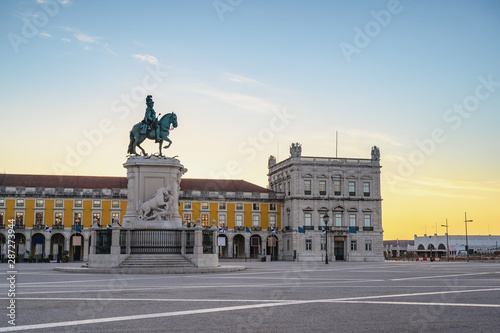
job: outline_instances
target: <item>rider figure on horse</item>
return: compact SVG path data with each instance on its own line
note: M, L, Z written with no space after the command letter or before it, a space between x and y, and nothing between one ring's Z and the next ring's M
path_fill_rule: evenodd
M147 107L140 131L140 134L146 135L148 132L152 130L156 130L156 143L160 142L160 126L158 126L158 120L156 116L156 113L153 108L154 103L150 94L146 98L146 103L148 107Z

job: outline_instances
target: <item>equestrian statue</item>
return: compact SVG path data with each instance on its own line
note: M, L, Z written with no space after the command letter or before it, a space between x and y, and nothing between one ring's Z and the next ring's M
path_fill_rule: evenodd
M167 141L168 145L164 146L165 149L169 148L172 142L168 137L171 127L175 128L178 126L176 114L174 112L163 115L158 121L155 110L153 108L154 103L150 94L146 98L146 103L147 107L144 119L140 122L133 126L132 130L130 132L130 142L128 148L128 154L138 155L136 151L136 147L140 148L143 155L147 155L144 149L139 145L146 139L156 140L154 141L159 144L159 155L162 156L162 147L163 141Z

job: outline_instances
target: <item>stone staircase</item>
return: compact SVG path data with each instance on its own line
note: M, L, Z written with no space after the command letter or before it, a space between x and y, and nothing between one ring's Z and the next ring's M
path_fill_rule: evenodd
M122 268L157 268L187 268L196 267L189 260L178 254L132 254L121 263L119 267Z

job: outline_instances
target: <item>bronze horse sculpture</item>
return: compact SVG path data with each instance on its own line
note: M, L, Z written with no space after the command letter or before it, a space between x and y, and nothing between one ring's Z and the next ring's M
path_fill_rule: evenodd
M160 129L159 154L162 157L162 147L163 141L167 141L169 143L163 148L167 149L173 143L168 137L171 125L175 128L178 126L176 114L172 112L164 115L157 123L156 129L152 129L145 134L141 134L140 131L142 124L144 123L140 122L133 126L132 130L130 132L130 142L128 148L128 154L138 155L136 151L136 147L139 147L141 150L143 155L147 155L146 151L139 145L146 139L157 140L156 131Z

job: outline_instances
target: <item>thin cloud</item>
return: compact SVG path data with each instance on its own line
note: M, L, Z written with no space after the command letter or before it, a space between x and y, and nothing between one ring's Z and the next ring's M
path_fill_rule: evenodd
M259 85L263 85L262 83L256 80L243 76L231 73L225 72L224 75L226 79L233 82L242 84Z
M82 42L89 43L96 43L98 39L97 37L92 37L86 34L79 32L77 33L75 33L74 36L76 39Z
M159 62L157 58L151 55L141 54L136 54L132 56L137 59L138 59L143 62L147 62L151 64L158 64Z
M118 54L116 53L115 52L111 50L110 46L108 44L104 44L104 50L108 53L115 56Z
M237 93L223 91L207 88L201 88L199 89L194 89L195 92L208 96L209 96L222 102L236 107L239 109L244 109L248 111L260 113L268 112L279 109L279 106L273 103L258 97Z
M64 42L71 42L71 40L67 38L62 38L60 39Z
M68 0L58 0L57 2L62 5L64 6L68 6L72 4L72 1ZM44 4L49 3L49 0L36 0L36 2L40 4Z
M53 37L48 33L44 32L40 32L39 35L42 37L49 38Z

